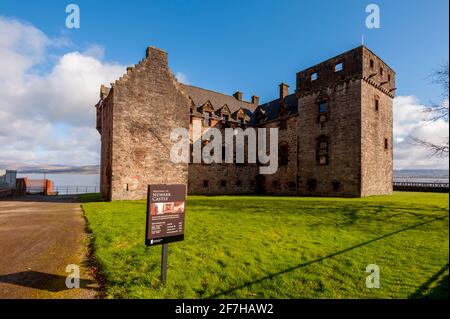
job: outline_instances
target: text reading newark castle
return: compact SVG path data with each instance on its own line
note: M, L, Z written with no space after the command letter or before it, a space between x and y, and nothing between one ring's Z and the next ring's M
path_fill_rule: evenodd
M145 58L133 67L127 68L127 72L109 88L101 86L100 100L97 104L97 129L101 135L101 191L106 200L145 199L148 184L187 184L189 194L247 194L256 193L319 196L358 197L392 193L393 149L393 99L395 91L395 72L365 46L360 46L296 74L296 89L291 93L287 84L279 84L279 98L261 105L258 96L252 96L250 101L245 101L241 92L229 95L179 83L169 69L167 53L153 47L147 49ZM174 128L192 128L196 122L202 125L202 131L214 127L219 129L239 127L278 128L278 171L270 175L259 175L258 163L230 164L206 163L174 164L170 158L171 143L169 136Z

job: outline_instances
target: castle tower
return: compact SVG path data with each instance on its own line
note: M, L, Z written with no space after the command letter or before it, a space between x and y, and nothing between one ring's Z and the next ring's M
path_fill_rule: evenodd
M298 191L300 195L317 196L335 196L358 197L392 193L393 149L393 119L392 112L395 87L395 72L365 46L361 46L305 70L297 73L298 125L299 150L298 155Z
M174 183L187 184L188 180L188 163L173 163L170 158L170 150L172 145L170 141L170 133L175 128L189 128L189 97L185 94L169 68L167 53L153 47L148 47L146 53L146 57L136 65L128 68L126 73L109 88L102 86L100 92L100 102L96 105L97 111L97 129L101 135L101 153L100 186L103 197L108 200L146 199L147 184L170 184Z

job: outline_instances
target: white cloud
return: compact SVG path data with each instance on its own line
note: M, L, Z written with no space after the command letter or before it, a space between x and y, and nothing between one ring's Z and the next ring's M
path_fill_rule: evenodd
M98 99L100 85L112 82L125 72L125 66L103 62L104 49L98 45L90 46L84 53L68 52L55 58L51 48L60 48L70 44L69 40L62 38L51 39L38 29L26 23L0 16L0 29L2 33L0 40L0 83L0 161L12 163L39 164L65 164L74 165L97 164L99 160L99 135L95 129L95 110L94 106ZM42 68L47 68L46 72L42 72Z
M185 74L181 72L177 72L175 75L175 76L178 81L178 82L189 85L190 84L188 80L186 75Z
M449 124L443 120L432 122L427 121L427 116L423 112L424 107L416 97L412 96L399 96L394 99L394 166L396 169L421 168L425 168L448 169L449 162L448 158L441 158L431 157L430 151L418 145L413 142L412 138L417 138L435 143L441 143L447 139L449 135Z
M103 62L104 48L98 45L92 45L83 52L68 52L55 56L51 49L71 46L71 41L64 37L52 39L33 26L24 22L0 16L0 84L0 162L31 164L59 164L74 165L97 164L99 160L99 135L95 129L95 110L94 105L98 99L100 84L109 84L125 72L125 66ZM440 121L429 123L425 121L421 103L414 96L399 96L394 99L394 168L448 168L448 159L430 158L428 151L412 143L411 136L436 142L448 137L448 122ZM178 72L175 77L182 83L189 84L186 74ZM46 73L35 71L40 68L49 65Z

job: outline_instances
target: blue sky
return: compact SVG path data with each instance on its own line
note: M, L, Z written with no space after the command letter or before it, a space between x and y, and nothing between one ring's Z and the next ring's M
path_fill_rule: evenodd
M1 0L0 13L28 21L53 38L63 34L71 39L80 49L92 44L102 45L106 50L106 59L124 64L133 64L143 57L145 46L154 45L169 52L170 64L174 72L183 72L191 84L231 93L240 88L248 98L253 94L259 94L264 100L277 97L277 83L285 80L294 89L296 72L360 44L364 33L366 45L379 55L397 71L398 95L416 95L422 102L439 99L439 89L429 84L427 77L433 70L448 59L448 0L418 1L405 0L373 1L345 0L337 1L324 0L320 1L173 1L23 1ZM81 29L65 29L65 6L72 2L79 5L81 13ZM379 4L381 12L381 29L369 29L365 28L365 7L370 3Z
M124 73L126 66L135 64L145 56L145 47L152 45L169 52L169 63L173 72L190 84L230 94L238 90L244 92L244 100L254 94L260 96L262 103L278 97L278 83L287 82L294 91L296 72L360 45L364 34L365 44L397 72L397 97L394 101L394 168L448 168L448 159L431 159L425 150L411 145L411 136L437 142L448 139L448 122L441 121L430 125L423 121L421 110L424 104L441 101L441 89L430 83L429 74L448 60L449 0L388 0L378 1L344 0L289 1L285 0L205 1L136 1L24 1L0 0L0 122L0 167L8 163L64 164L71 165L97 164L99 160L99 136L95 129L95 109L100 83L109 84ZM365 24L367 4L375 3L380 7L381 29L368 29ZM77 4L80 9L81 29L67 29L65 7L71 3Z

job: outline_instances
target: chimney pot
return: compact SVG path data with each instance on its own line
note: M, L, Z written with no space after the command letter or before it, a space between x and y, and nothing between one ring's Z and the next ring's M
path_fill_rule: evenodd
M235 92L233 95L238 101L242 101L243 97L243 93L239 91Z
M286 84L286 83L282 83L279 85L280 91L280 99L284 99L289 93L289 85Z

